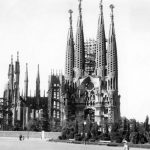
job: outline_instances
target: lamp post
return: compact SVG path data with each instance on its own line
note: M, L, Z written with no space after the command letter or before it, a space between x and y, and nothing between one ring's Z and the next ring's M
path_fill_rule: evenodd
M85 138L84 136L85 139L84 143L85 141L85 146L86 144L86 140L87 136L86 129L86 121L84 121L84 134Z

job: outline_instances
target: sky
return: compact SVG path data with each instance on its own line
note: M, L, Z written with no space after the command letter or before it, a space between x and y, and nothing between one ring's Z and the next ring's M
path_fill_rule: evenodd
M69 17L68 10L73 9L73 31L75 37L78 12L78 0L4 0L0 0L0 79L0 96L2 97L4 89L6 86L8 79L8 66L11 60L11 55L13 55L14 62L16 61L17 55L17 51L19 51L20 67L21 71L20 76L20 92L24 89L25 66L28 62L29 74L29 90L31 90L31 94L34 95L37 71L37 67L39 63L40 69L41 91L41 95L43 95L44 91L48 89L48 76L51 71L51 69L64 71L66 46L67 40L67 34L69 26ZM121 95L121 116L125 116L128 118L134 118L140 121L145 121L146 115L150 115L150 45L150 0L103 0L105 29L106 33L106 38L108 38L108 34L110 21L110 11L109 4L115 4L114 15L115 27L118 55L119 94ZM99 10L99 4L100 0L83 0L82 5L83 19L83 23L85 39L96 39Z

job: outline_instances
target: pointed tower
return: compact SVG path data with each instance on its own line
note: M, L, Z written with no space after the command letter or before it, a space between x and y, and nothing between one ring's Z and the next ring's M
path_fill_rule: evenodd
M13 56L11 56L11 64L9 64L8 78L9 79L8 83L9 81L9 88L12 92L14 89L14 69L13 60Z
M18 86L19 86L19 82L20 74L20 69L19 56L19 52L17 52L17 61L15 63L15 81L17 85Z
M108 79L108 90L113 91L118 90L118 69L117 54L116 38L115 36L114 21L114 17L113 12L114 6L112 5L110 5L111 13L111 21L109 33L108 44L108 56L107 63Z
M24 97L26 101L28 94L28 64L26 62L26 70L25 74L24 87Z
M15 86L14 88L16 89L14 89L15 99L14 101L16 106L17 106L16 116L15 116L17 119L18 120L22 119L20 118L21 116L20 117L21 113L20 115L21 111L20 108L21 110L20 103L20 94L19 89L20 91L19 86L20 73L20 69L19 56L19 52L17 52L17 61L15 63L15 84L14 82Z
M39 67L39 63L38 65L38 69L36 81L36 97L37 103L37 107L39 107L40 93L40 80Z
M19 92L19 86L20 72L20 67L19 56L19 52L17 52L17 61L15 63L15 87L18 93L17 92L17 96Z
M51 74L49 75L48 82L48 118L50 119L52 116L52 81L51 83L52 77L52 71L51 69Z
M25 74L24 87L24 100L27 101L28 93L28 81L29 83L28 78L28 65L26 62L26 70ZM28 124L29 118L29 110L28 106L24 105L23 110L23 128Z
M101 0L100 5L100 13L98 23L97 37L96 50L96 75L102 77L102 78L106 75L105 71L106 72L105 70L106 64L106 46L105 31L104 24L103 11L103 7L102 0Z
M11 64L9 64L8 79L9 80L8 83L8 100L10 105L14 105L15 104L14 93L14 67L13 60L13 56L11 56ZM10 118L12 119L9 119L9 125L13 125L14 127L15 121L15 108L14 106L11 110L12 112L12 116L7 116Z
M72 21L72 15L73 11L71 10L69 10L70 16L69 20L70 22L70 27L68 32L67 43L66 55L65 74L65 79L69 81L70 82L74 81L73 80L73 76L74 60L74 43L73 36Z
M82 11L81 4L81 0L79 0L79 15L77 23L77 27L76 36L75 45L74 60L74 64L75 80L77 80L84 75L84 71L85 67L84 65L85 63L85 59L84 44L84 36L83 29L82 14L81 9Z
M114 17L113 12L114 6L112 5L110 5L111 13L110 18L111 16L111 21L109 33L108 44L108 48L107 71L108 71L107 78L108 87L109 99L111 103L109 113L110 111L109 117L109 121L110 119L112 123L117 122L119 121L120 117L120 95L118 95L118 71L117 54L117 50L116 41L114 25Z

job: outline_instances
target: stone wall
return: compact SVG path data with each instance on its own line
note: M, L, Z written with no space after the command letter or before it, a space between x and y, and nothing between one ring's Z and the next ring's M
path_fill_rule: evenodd
M41 138L41 134L42 136L41 132L36 132L28 131L30 132L26 131L0 131L0 137L19 137L20 134L24 136L25 138L29 138L27 137L32 138ZM52 139L56 139L62 134L59 132L45 132L45 138Z

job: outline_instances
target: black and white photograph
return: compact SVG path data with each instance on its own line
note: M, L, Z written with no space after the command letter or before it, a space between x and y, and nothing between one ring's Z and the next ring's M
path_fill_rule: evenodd
M150 149L150 93L150 35L150 0L0 0L0 106L0 146L2 150L70 150L129 150Z

